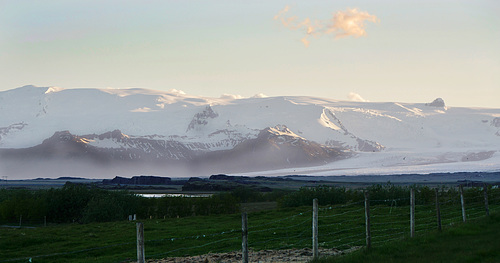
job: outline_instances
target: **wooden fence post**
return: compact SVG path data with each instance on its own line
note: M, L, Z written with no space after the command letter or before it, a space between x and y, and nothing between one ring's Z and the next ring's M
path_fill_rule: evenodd
M439 189L437 188L435 189L436 209L437 222L438 230L440 231L442 230L441 217L440 209L439 194Z
M365 216L366 234L366 243L367 249L370 249L371 247L371 238L370 219L370 209L369 196L369 192L367 191L364 192L365 202Z
M319 253L318 248L319 250L318 239L318 199L316 198L314 199L313 200L313 212L312 233L313 253L313 258L316 259L319 257Z
M462 213L463 221L465 224L466 220L466 216L465 203L464 196L463 187L461 184L459 187L460 193L461 203Z
M415 236L415 193L413 188L411 188L410 191L410 231L411 229L410 234L412 238Z
M19 228L21 228L22 224L22 215L20 215L19 224Z
M137 230L137 262L140 263L145 263L145 256L144 249L145 251L144 242L144 228L143 223L139 223L141 222L137 223L136 222Z
M248 213L244 212L242 214L242 261L243 263L247 263L249 262L248 255L248 223L247 214Z
M487 186L486 183L483 187L484 196L485 206L486 212L486 216L489 216L489 210L488 197L487 190Z
M44 227L48 226L47 225L47 223L46 218L48 217L44 216Z

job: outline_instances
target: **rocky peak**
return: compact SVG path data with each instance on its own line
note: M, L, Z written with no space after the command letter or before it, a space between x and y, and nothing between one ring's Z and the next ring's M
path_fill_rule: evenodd
M213 110L210 105L207 105L203 111L199 113L195 114L186 131L190 131L191 130L196 129L196 127L203 126L208 124L208 120L211 119L217 118L219 115L214 111Z
M59 131L55 132L53 136L50 138L48 138L52 140L63 141L71 141L73 140L75 136L68 131L67 130L65 131Z
M84 136L78 136L73 134L66 130L67 131L58 131L54 133L54 135L47 139L42 142L42 145L53 145L57 144L78 145L86 145L89 141L89 139Z
M109 132L104 133L98 136L98 137L100 140L107 139L117 139L118 141L122 141L122 140L130 137L126 135L121 132L120 130L116 129L116 130Z
M267 134L269 134L279 136L284 136L301 137L299 136L293 132L285 125L277 124L279 125L277 125L273 127L269 127L263 130L262 132L264 132Z
M433 102L424 104L427 106L434 107L446 107L445 104L444 100L441 98L436 98Z

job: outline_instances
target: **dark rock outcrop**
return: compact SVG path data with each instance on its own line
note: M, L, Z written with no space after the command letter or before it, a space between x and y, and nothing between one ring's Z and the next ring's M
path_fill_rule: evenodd
M209 119L213 119L219 116L216 112L214 112L212 108L208 105L203 111L203 112L195 114L186 131L188 131L196 129L203 126L207 125Z
M103 184L111 184L132 185L170 185L172 181L171 182L171 178L167 177L149 176L134 176L131 178L126 178L117 176L113 179L109 180L107 179L103 180Z
M215 175L211 175L209 178L209 180L217 180L234 181L239 181L250 178L246 176L231 176L223 174L217 174Z
M443 99L441 98L436 98L433 102L424 104L427 106L436 107L445 107L445 103Z
M6 127L0 127L0 141L2 140L2 136L6 136L9 132L18 130L16 131L22 130L25 126L29 125L23 122L19 122L21 123L16 123L8 126Z
M500 117L496 117L491 121L491 125L495 127L500 127Z

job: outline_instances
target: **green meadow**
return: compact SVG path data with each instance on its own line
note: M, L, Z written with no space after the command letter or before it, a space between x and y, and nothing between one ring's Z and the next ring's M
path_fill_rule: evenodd
M390 242L380 246L376 246L369 250L363 249L346 255L326 258L312 261L316 263L337 262L343 263L356 262L425 262L500 262L500 243L498 239L500 235L500 214L496 213L486 217L471 221L465 224L461 223L451 228L446 229L442 232L432 231L423 235L414 238L396 242Z
M364 200L360 200L361 194L347 189L324 187L310 188L290 193L273 202L241 203L240 210L248 211L248 242L251 250L303 248L312 248L312 205L311 198L318 198L320 202L319 217L319 247L343 250L359 250L350 255L323 261L352 260L346 262L400 262L397 260L420 262L434 258L446 262L458 262L450 259L455 256L463 262L476 262L487 261L499 255L492 249L498 246L494 239L500 230L498 212L500 208L500 192L493 188L489 193L491 217L486 218L482 189L472 188L466 190L466 214L468 222L463 225L459 193L453 189L442 189L440 196L440 203L443 231L438 234L433 190L425 187L416 187L416 238L410 238L410 214L408 188L386 185L370 187L370 202L372 249L365 252L365 213ZM151 259L236 251L241 250L241 213L233 212L207 215L192 215L183 217L163 216L157 213L137 221L120 220L111 222L69 223L50 223L46 226L40 225L33 227L0 227L0 262L127 262L136 260L136 222L144 222L145 250L146 258ZM186 204L193 205L192 201L187 200Z

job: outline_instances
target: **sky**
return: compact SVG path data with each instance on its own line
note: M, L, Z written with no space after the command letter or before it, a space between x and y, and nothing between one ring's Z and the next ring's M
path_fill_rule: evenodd
M376 102L430 102L439 96L450 106L500 108L500 6L500 2L495 0L448 0L312 1L256 0L252 1L224 0L213 1L135 0L0 0L0 91L28 85L74 88L127 88L132 87L165 90L177 89L191 95L218 97L225 93L249 97L261 93L270 96L314 96L342 100L366 100Z

